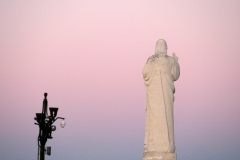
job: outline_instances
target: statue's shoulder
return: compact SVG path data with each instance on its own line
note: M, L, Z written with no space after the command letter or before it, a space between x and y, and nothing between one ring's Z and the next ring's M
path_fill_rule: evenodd
M174 58L170 56L166 55L166 57L170 60L174 60Z
M168 63L171 65L178 64L178 60L177 62L174 57L168 56Z
M154 60L154 55L153 55L148 58L146 63L150 62Z
M156 56L152 55L147 59L149 60L150 59L154 59L154 57Z
M170 56L166 55L168 56L166 56L167 58L170 62L174 62L174 58Z

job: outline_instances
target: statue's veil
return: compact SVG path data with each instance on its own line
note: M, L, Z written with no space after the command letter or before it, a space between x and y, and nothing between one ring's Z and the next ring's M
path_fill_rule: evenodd
M159 56L165 56L167 53L167 44L165 40L163 39L159 39L156 44L155 50L155 54Z

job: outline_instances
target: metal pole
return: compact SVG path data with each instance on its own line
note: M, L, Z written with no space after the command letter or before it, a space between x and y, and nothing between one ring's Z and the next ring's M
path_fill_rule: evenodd
M40 126L39 127L39 131L38 140L38 154L37 159L40 160L44 160L45 158L45 147L47 140L48 139L52 139L52 135L51 137L52 131L56 131L56 127L53 125L52 124L58 119L63 119L63 120L65 119L61 117L57 117L56 119L58 108L50 108L50 116L48 116L48 111L47 113L48 108L47 93L44 93L44 98L43 102L42 111L41 113L36 113L36 117L34 119L38 122L33 124ZM51 153L50 149L49 148L47 154L50 155ZM65 125L65 122L64 122L62 127L66 126Z
M40 152L41 148L38 144L38 155L37 160L40 160Z
M40 129L38 140L39 141L40 141L40 145L39 142L38 142L39 147L38 150L38 154L39 160L44 160L45 158L45 146L47 139L46 135L46 131L47 127L46 129L45 119L47 116L47 107L48 109L47 104L48 104L47 97L47 93L44 93L44 97L42 110L42 114L41 121L39 125L39 131Z
M40 152L40 160L44 160L45 158L44 152L45 148L45 143L43 146L41 143Z

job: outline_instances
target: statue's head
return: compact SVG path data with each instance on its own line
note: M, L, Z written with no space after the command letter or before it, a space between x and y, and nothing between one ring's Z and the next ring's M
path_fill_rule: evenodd
M165 40L163 39L159 39L156 44L155 51L155 55L162 57L166 55L167 55L167 44Z

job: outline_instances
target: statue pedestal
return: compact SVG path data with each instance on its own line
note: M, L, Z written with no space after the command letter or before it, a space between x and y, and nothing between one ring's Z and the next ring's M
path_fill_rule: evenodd
M143 155L143 160L176 160L176 153L159 152L157 152L151 151L153 152L145 152Z

